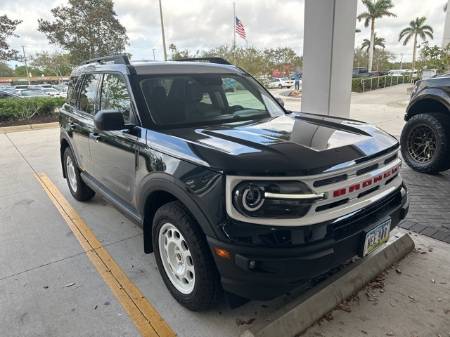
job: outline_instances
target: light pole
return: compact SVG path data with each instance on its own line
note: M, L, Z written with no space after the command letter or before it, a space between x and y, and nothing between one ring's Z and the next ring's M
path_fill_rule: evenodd
M154 61L156 60L155 53L156 48L154 48L152 49L153 53L153 57Z
M160 18L161 26L162 38L163 46L164 56L164 60L167 61L167 53L166 49L165 34L164 26L163 15L161 0L159 0Z
M27 63L27 59L26 57L25 50L24 46L22 46L24 62L26 70L27 76L27 80L29 85L31 84L30 81L30 75Z

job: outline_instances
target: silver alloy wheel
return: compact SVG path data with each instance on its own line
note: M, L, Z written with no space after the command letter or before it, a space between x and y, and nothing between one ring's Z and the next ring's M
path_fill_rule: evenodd
M165 272L174 287L183 294L189 294L193 291L195 284L195 270L192 256L186 241L180 231L175 226L170 223L165 223L161 228L158 235L159 251L163 266L164 266Z
M76 175L75 166L71 157L69 156L67 156L66 163L66 170L67 176L70 186L74 192L77 192L77 188L78 188Z

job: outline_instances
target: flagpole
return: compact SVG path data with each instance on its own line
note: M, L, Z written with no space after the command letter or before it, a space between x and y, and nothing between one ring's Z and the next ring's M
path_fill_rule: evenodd
M235 50L236 46L236 9L235 2L233 2L233 50Z

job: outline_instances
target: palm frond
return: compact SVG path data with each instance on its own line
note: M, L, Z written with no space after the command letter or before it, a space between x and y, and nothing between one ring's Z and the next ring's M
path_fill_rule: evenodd
M399 37L399 41L400 41L406 36L413 33L413 30L409 27L408 27L404 29L400 32Z
M403 42L403 46L404 45L406 46L414 34L412 33L408 35L407 35L404 40Z
M431 32L429 33L434 33L434 31L432 27L428 25L424 25L423 27L422 25L422 30L427 31Z
M434 37L433 33L429 32L430 31L426 31L424 32L426 36L427 36L431 39L434 39Z

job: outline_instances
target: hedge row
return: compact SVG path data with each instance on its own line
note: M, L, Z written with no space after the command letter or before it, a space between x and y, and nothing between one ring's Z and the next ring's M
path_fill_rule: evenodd
M31 119L31 118L41 116L48 116L56 113L57 108L61 107L64 103L65 98L57 97L32 97L28 98L10 98L0 99L0 122L11 121L19 121Z
M360 78L356 78L352 79L352 92L363 92L391 86L399 84L408 83L412 83L414 78L410 75L405 76L384 76L376 77Z

